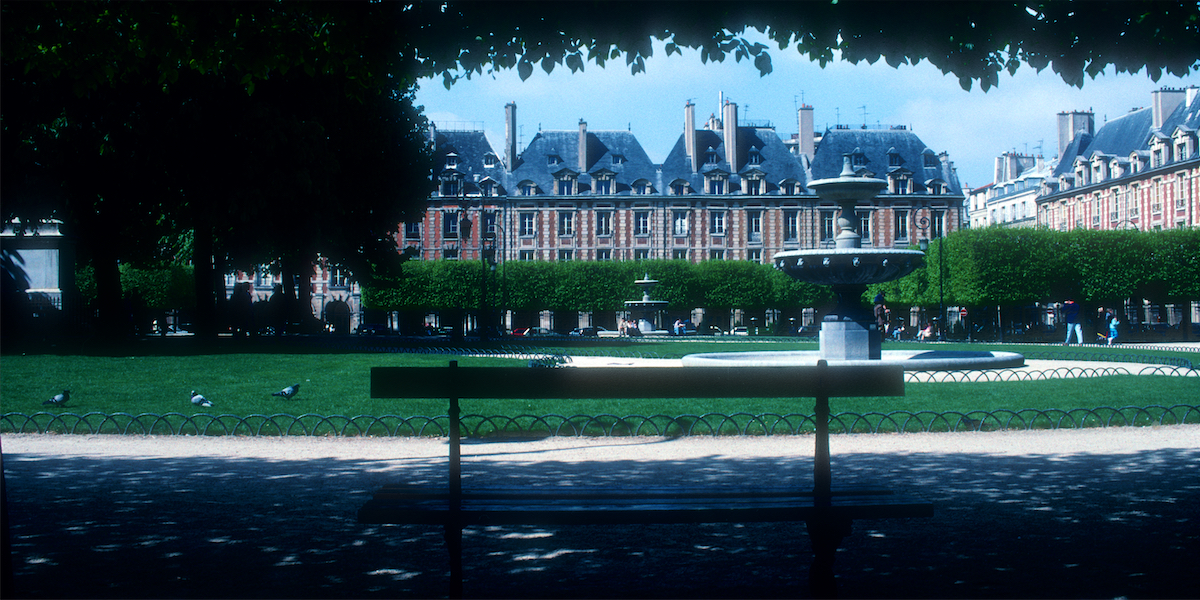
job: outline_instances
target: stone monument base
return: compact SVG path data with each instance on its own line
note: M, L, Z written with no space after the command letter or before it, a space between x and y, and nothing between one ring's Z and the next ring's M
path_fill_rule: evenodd
M821 324L819 335L820 358L831 361L860 360L879 360L881 356L881 335L874 323L866 324L853 321L826 321Z

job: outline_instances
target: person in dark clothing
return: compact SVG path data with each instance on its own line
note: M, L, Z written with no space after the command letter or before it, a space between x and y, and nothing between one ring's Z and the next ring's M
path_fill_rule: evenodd
M1067 331L1064 345L1069 345L1073 331L1076 336L1078 342L1081 346L1083 343L1082 329L1080 321L1080 307L1073 299L1069 299L1063 304L1064 315L1066 322L1066 329Z

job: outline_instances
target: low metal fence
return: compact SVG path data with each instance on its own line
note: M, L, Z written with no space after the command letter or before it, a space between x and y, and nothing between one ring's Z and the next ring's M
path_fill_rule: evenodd
M397 437L446 436L449 428L448 416L273 414L233 415L166 413L26 413L11 412L0 415L0 433L19 433L234 436L322 436L353 437L364 436ZM521 415L515 416L468 414L460 418L464 436L481 439L515 437L588 436L604 437L623 436L788 435L811 433L815 428L813 414L753 414L741 412L730 414L711 413L675 416L661 415ZM905 433L1087 428L1123 426L1156 426L1200 423L1200 406L1179 404L1167 407L1158 405L1069 409L1030 409L958 412L904 411L856 413L844 412L830 415L831 433Z

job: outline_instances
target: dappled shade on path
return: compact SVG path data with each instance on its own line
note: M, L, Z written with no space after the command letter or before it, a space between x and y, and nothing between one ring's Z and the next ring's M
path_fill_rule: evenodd
M330 458L295 460L207 454L204 439L194 439L195 455L140 458L54 455L12 450L6 438L5 462L18 595L32 597L428 597L446 594L448 569L440 527L357 525L354 512L384 483L441 483L445 477L444 457L403 457L404 443L395 444L396 459ZM884 484L934 500L938 513L933 519L887 520L858 524L838 555L839 590L846 597L1188 597L1200 586L1192 560L1200 546L1200 449L1171 448L1127 453L1024 456L934 452L834 453L835 484ZM807 594L808 539L801 524L777 524L623 527L491 527L466 530L465 592L468 597L792 597ZM529 482L538 486L691 483L757 483L811 485L811 456L741 459L719 454L662 460L563 461L535 444L510 442L466 448L465 484ZM629 445L677 443L632 438Z

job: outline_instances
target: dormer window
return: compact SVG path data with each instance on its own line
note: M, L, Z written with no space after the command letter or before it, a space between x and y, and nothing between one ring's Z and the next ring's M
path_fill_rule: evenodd
M498 162L498 157L491 153L487 153L484 157L484 166L487 168L492 168L497 166Z
M606 178L602 179L598 179L594 181L594 193L601 195L608 195L612 194L612 179Z
M797 182L790 180L786 180L780 184L780 194L790 196L797 194Z
M937 168L939 165L939 160L936 154L934 154L932 150L927 150L923 154L923 166L926 168Z
M720 160L718 155L716 151L710 147L706 153L706 157L705 162L706 165L715 165L719 164Z
M560 156L556 154L547 155L547 166L556 166L562 163L562 160Z
M458 157L455 153L451 153L446 156L445 165L447 169L455 169L458 165Z
M652 187L648 181L644 179L642 179L635 182L632 187L634 195L649 195L652 191Z
M613 154L612 157L612 165L620 165L625 163L626 161L625 157L622 155Z
M681 196L686 194L688 190L688 185L685 181L678 180L670 184L671 195Z
M887 153L888 159L888 163L890 167L900 167L903 161L902 161L901 157L894 147L889 149Z
M460 184L457 179L447 179L442 182L441 191L441 196L456 196L459 194Z
M575 187L575 182L574 178L567 176L561 176L556 181L556 190L559 195L573 195Z
M491 197L495 195L495 182L488 180L481 182L479 186L481 191L481 195L485 197Z
M762 161L762 157L760 151L756 148L751 148L748 155L747 160L749 165L761 165Z
M536 195L537 191L537 187L535 183L531 181L526 180L519 185L520 195L525 196L531 196Z

